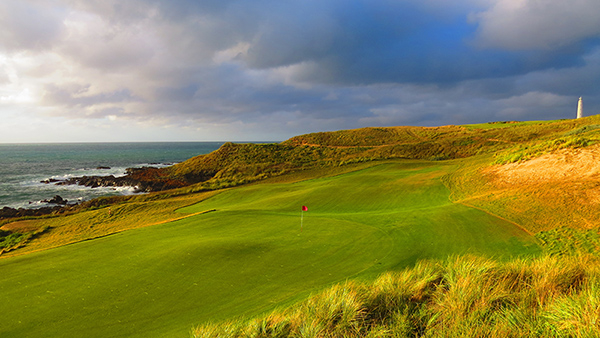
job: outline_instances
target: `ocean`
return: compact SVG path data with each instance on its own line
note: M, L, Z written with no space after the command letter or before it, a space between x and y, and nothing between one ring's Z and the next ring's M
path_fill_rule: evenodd
M63 186L41 183L41 181L53 179L63 180L71 177L92 176L124 175L126 168L147 166L162 167L181 162L195 156L211 152L219 148L224 142L162 142L160 143L94 143L34 144L0 144L0 207L25 208L36 208L50 205L42 201L58 195L72 203L91 199L102 196L133 194L133 188L125 187L109 187L91 188L74 185Z

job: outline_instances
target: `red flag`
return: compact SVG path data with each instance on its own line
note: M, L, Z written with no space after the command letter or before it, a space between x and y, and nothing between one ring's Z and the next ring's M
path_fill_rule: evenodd
M308 211L308 208L306 206L302 206L302 211Z

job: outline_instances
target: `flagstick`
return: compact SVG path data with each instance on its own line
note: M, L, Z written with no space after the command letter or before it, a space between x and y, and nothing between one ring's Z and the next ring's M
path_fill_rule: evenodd
M301 212L301 231L302 233L303 225L303 209Z

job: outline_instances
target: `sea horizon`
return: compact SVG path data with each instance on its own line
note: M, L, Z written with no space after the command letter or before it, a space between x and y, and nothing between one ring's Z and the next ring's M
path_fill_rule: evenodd
M126 144L131 143L131 144L154 143L222 143L220 144L229 143L252 143L256 144L267 143L279 143L283 141L80 141L82 142L76 141L52 142L4 142L0 141L0 145L52 145L75 144Z

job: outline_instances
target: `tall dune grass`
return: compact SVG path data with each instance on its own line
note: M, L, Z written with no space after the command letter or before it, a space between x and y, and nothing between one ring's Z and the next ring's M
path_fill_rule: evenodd
M525 259L503 262L469 256L452 258L445 261L422 261L412 268L403 271L386 273L371 283L360 283L352 281L337 285L291 308L274 312L263 317L247 321L242 320L226 323L202 325L192 330L192 336L196 338L235 337L446 337L600 337L600 259L591 256L545 257L529 260Z

